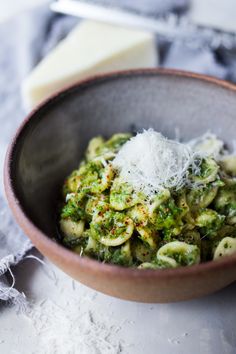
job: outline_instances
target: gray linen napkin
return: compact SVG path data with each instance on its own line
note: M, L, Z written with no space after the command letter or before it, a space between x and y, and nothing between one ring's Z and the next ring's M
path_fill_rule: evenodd
M63 38L65 37L78 20L71 17L66 17L57 15L50 12L48 6L35 9L9 21L9 22L0 25L0 122L1 129L0 142L0 300L12 302L19 305L24 304L25 298L23 293L19 293L14 287L14 276L10 267L21 261L29 250L32 248L32 244L15 223L13 219L4 197L3 184L3 167L6 150L10 140L16 129L26 114L22 105L20 90L22 80L28 73L41 59L52 48Z
M20 294L14 287L13 275L10 267L16 264L23 259L27 251L31 249L32 245L13 220L9 209L4 198L2 175L4 157L7 146L13 133L25 115L20 96L20 85L23 79L28 73L40 60L44 56L65 36L79 20L72 17L57 15L50 12L48 6L44 6L30 11L0 26L0 124L1 128L0 143L0 265L0 300L4 301L9 300L19 304L24 302L24 294ZM162 40L159 45L159 49L163 53L161 65L165 67L172 67L190 70L216 76L222 78L231 77L235 78L234 72L235 62L234 58L227 62L228 65L217 62L215 54L209 50L199 50L188 48L178 43L170 44ZM183 0L179 1L175 0L168 0L164 6L156 7L160 12L175 8L178 2L182 7L187 4L188 0ZM132 4L131 0L123 0L125 5ZM159 4L165 4L160 0ZM140 5L145 3L139 1ZM150 11L147 7L145 11Z

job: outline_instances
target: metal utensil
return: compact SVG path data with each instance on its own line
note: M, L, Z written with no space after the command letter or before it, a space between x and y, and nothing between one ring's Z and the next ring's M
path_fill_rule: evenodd
M200 26L191 23L186 15L180 16L173 14L160 18L144 15L130 10L108 6L87 1L69 0L58 0L51 4L51 9L57 12L75 16L103 22L151 31L170 40L181 41L193 47L209 47L213 49L221 47L229 49L233 48L236 43L236 33L227 32L217 29Z

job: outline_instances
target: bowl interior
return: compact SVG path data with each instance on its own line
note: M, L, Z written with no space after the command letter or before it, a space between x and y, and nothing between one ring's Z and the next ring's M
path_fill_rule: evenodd
M13 149L10 172L14 191L27 216L32 220L35 225L50 237L55 237L56 231L56 211L61 186L66 175L76 168L82 156L89 139L97 135L109 136L117 132L136 131L151 127L169 137L174 138L178 129L181 139L189 139L210 131L215 133L225 141L230 146L235 137L236 127L236 94L234 90L228 88L225 84L217 85L213 81L209 81L189 75L181 75L176 73L153 71L138 71L127 73L110 75L88 81L69 89L50 100L34 113L21 130Z

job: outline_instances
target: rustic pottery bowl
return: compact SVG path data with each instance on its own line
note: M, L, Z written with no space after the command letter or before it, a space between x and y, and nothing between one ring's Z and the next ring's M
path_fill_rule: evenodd
M99 134L109 137L112 133L138 130L151 127L171 138L175 137L176 129L179 130L181 138L188 139L198 136L209 130L215 133L229 144L236 136L236 88L231 84L211 78L193 74L168 70L135 70L96 77L79 83L53 96L31 113L18 130L8 151L5 164L5 187L8 201L18 223L40 251L60 268L72 277L90 287L107 294L124 299L145 302L170 302L195 298L215 291L236 280L236 255L230 256L216 262L209 262L194 266L169 270L146 270L132 269L101 263L91 259L83 258L60 245L54 240L57 233L56 211L59 192L65 176L77 166L89 139Z

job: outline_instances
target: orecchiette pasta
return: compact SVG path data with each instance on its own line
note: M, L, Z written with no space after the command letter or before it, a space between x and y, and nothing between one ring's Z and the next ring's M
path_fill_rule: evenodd
M186 182L181 187L176 189L163 186L160 190L154 190L152 195L146 195L143 190L137 190L129 183L122 179L118 169L114 168L112 161L121 148L130 138L131 134L115 134L108 141L100 136L92 139L89 143L85 156L78 169L72 172L70 176L66 179L63 188L63 202L60 208L59 224L61 232L61 240L64 245L80 255L94 258L104 262L144 269L152 269L175 268L182 266L191 266L200 262L219 258L236 252L236 156L230 155L223 155L223 143L213 135L208 135L190 144L196 151L195 169L189 167L186 173ZM203 154L200 158L199 151Z
M236 155L230 155L222 157L222 158L219 163L221 163L220 164L226 173L230 174L232 176L236 176Z
M106 246L118 246L122 244L128 240L132 235L134 229L134 225L132 219L125 215L119 212L115 212L110 210L103 213L99 211L94 214L90 226L92 236L101 243Z
M221 240L216 248L215 252L214 253L214 259L220 258L220 257L229 255L233 254L236 250L236 239L231 237L226 237Z
M200 262L200 252L199 247L195 245L191 245L184 242L178 241L174 241L168 243L160 248L157 253L157 262L169 262L171 265L171 267L176 267L180 266L196 264Z

